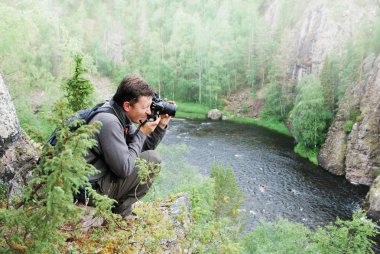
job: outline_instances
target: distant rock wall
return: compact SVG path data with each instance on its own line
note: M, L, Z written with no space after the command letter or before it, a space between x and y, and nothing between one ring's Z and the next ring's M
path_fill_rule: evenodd
M284 32L281 41L281 46L280 59L284 60L288 71L286 79L296 81L311 73L318 75L322 69L326 56L333 54L339 58L349 38L356 36L363 22L375 20L378 10L373 6L378 6L375 2L350 0L342 1L338 1L316 0L305 3L299 2L298 4L303 6L294 6L293 11L296 12L298 8L303 11L301 13L287 13L287 15L302 15L296 18L297 21L291 29ZM282 25L281 12L286 0L274 0L272 1L264 1L261 8L270 33L274 34L278 33Z

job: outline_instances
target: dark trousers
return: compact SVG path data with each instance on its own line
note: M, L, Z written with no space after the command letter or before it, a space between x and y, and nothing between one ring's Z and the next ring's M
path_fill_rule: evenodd
M118 204L113 208L113 212L119 214L123 217L131 214L132 210L132 204L139 200L147 193L149 189L153 182L149 182L145 184L140 184L140 180L137 173L138 169L136 166L134 171L131 175L126 178L120 178L111 172L109 172L99 180L97 182L98 187L97 190L100 194L106 195L111 198L117 200ZM156 165L162 163L157 153L153 150L148 150L141 153L140 158L145 159L148 163L152 162Z

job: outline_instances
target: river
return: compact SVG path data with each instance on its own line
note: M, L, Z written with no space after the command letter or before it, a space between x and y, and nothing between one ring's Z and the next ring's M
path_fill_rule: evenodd
M341 176L336 176L316 166L294 153L294 140L287 136L254 125L240 124L224 121L202 121L173 119L165 137L162 143L167 145L185 143L190 149L186 156L188 162L198 167L202 174L209 175L214 161L233 168L237 181L245 196L244 207L248 215L248 227L252 227L259 219L272 220L279 216L294 222L301 222L310 227L322 226L334 221L339 217L343 219L350 219L353 210L359 209L369 187L352 185Z

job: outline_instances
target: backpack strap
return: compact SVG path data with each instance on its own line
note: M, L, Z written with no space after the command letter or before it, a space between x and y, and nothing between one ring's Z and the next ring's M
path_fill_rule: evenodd
M117 116L112 108L108 107L104 107L102 106L106 103L104 102L102 103L100 103L93 107L90 111L86 112L83 110L84 115L83 116L84 121L85 119L86 124L89 124L93 117L99 113L109 113L113 114ZM93 147L89 150L95 155L96 159L93 163L100 159L104 160L104 157ZM120 120L118 116L119 122ZM80 112L77 113L80 114Z

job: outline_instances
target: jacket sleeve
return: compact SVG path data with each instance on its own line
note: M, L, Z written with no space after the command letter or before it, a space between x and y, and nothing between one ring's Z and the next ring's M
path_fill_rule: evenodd
M145 141L142 151L149 150L154 150L158 145L160 143L166 132L166 128L164 129L160 128L162 127L157 126L153 132L149 135Z
M103 155L104 161L112 172L119 177L125 178L132 174L135 166L135 159L140 156L143 145L147 137L140 131L134 136L129 144L126 143L123 127L115 115L104 113L106 114L98 114L93 120L97 120L102 122L102 126L98 136L98 142L99 148Z

